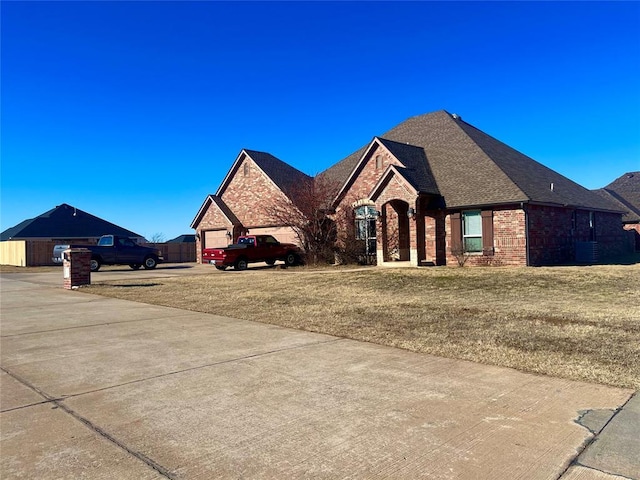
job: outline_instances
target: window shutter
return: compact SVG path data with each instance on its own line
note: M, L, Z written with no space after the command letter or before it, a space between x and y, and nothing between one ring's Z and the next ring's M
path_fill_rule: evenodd
M482 220L482 233L483 251L483 255L489 256L494 255L493 228L493 210L484 210L481 212Z
M461 213L453 213L450 215L451 227L451 250L453 254L458 253L462 251L462 238L461 217Z

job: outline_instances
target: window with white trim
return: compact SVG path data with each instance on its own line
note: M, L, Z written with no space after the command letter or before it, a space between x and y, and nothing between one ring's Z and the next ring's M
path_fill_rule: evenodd
M471 253L483 251L482 232L482 219L480 210L474 210L472 211L466 211L462 212L462 219L463 241L464 251Z

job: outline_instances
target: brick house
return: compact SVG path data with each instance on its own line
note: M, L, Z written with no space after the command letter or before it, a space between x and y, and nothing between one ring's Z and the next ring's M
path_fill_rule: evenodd
M622 209L609 200L575 183L463 121L458 115L439 111L409 118L317 176L337 186L333 206L336 212L351 211L354 222L339 228L352 228L366 255L373 257L379 265L386 262L407 261L414 265L455 265L464 262L468 265L549 265L572 262L585 250L590 252L587 261L623 253L626 245L621 223ZM271 224L263 209L272 199L288 195L292 186L311 178L269 154L244 149L237 158L216 194L206 198L192 224L196 232L197 250L222 244L248 229L253 233L273 232L282 242L294 240L294 233L287 226Z
M604 188L596 190L597 193L618 205L620 209L626 211L622 217L623 228L634 233L634 242L636 251L640 251L640 172L628 172L623 175L612 182Z
M226 246L239 236L249 232L253 234L272 234L282 242L298 243L296 236L292 229L286 226L275 224L265 211L264 205L287 196L293 186L300 182L311 181L311 177L294 168L270 154L245 149L240 152L216 193L207 196L191 225L196 231L196 249L198 262L200 262L203 248Z

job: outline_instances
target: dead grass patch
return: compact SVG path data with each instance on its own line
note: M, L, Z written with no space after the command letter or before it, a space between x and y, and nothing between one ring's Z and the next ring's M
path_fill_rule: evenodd
M519 370L622 387L640 388L640 265L539 268L454 268L396 269L372 268L356 271L346 269L331 271L299 269L248 271L237 274L212 270L212 274L155 279L153 284L139 288L126 281L89 286L89 291L97 294L268 323L402 348L413 351L515 368Z

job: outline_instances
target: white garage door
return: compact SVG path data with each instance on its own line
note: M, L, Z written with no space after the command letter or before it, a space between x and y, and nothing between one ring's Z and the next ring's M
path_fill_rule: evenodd
M204 232L204 244L203 248L211 248L226 247L229 243L227 235L227 229L221 230L213 230Z
M261 228L253 228L249 229L249 235L271 235L275 237L279 242L284 243L291 243L299 245L300 243L294 231L291 227L265 227Z

